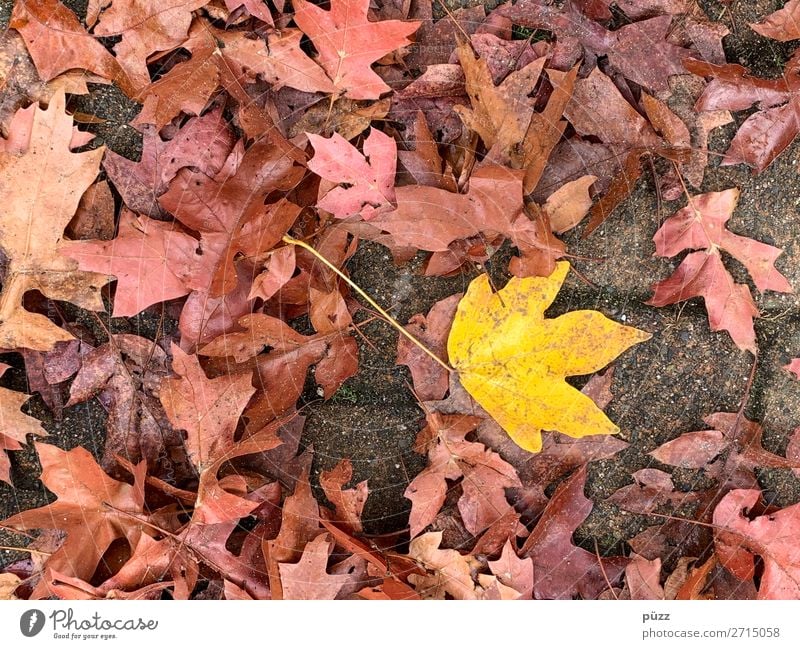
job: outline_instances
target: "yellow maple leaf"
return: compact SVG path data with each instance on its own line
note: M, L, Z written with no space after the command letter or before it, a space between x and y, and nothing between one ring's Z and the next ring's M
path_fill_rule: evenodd
M494 293L485 274L472 281L458 308L448 341L449 360L458 372L462 385L503 428L520 447L532 452L541 450L541 430L558 431L576 438L596 434L614 434L620 430L591 399L567 383L565 377L592 373L602 368L631 346L651 338L649 333L616 323L596 311L584 310L570 312L553 319L544 318L544 312L554 300L570 268L568 262L559 262L550 277L513 278L500 292Z

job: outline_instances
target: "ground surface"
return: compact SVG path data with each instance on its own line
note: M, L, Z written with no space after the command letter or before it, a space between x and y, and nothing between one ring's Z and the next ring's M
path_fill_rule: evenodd
M658 202L652 176L646 173L632 197L590 239L570 241L571 263L591 285L572 275L549 314L554 315L569 309L591 308L654 334L652 339L625 354L616 364L614 398L607 412L631 446L613 459L590 464L587 494L597 506L575 537L585 548L620 552L622 543L649 524L646 518L624 513L601 500L632 480L633 472L650 465L665 469L648 456L648 451L686 431L704 429L702 417L718 411L735 411L740 404L753 358L735 347L727 333L712 333L700 300L662 309L645 306L651 284L668 276L673 262L653 257L652 236L662 221L681 204ZM411 449L423 415L408 388L408 371L395 365L396 333L384 323L375 320L362 328L361 370L326 404L307 394L305 444L313 444L316 453L312 479L342 458L352 458L356 480L368 480L371 492L363 518L368 532L381 533L404 526L410 504L401 496L409 480L424 467L424 459ZM702 191L741 187L742 196L730 228L783 249L777 267L800 292L800 183L796 182L800 147L792 146L765 172L755 178L743 167L719 168L714 157ZM797 295L770 293L756 298L763 317L755 322L761 355L745 415L764 424L766 449L783 455L790 433L800 424L800 384L780 367L800 352L800 302ZM373 244L363 246L347 266L353 279L402 322L466 286L471 276L446 279L421 277L415 264L396 268L385 249ZM701 3L711 17L725 23L733 33L725 41L729 61L746 65L759 75L777 76L796 43L780 44L760 37L745 26L781 6L778 0L734 1L730 7L711 0ZM136 133L126 125L137 109L116 90L100 87L71 107L107 120L96 131L99 142L132 159L139 155ZM79 443L99 453L104 433L104 411L95 401L66 410L62 421L55 421L37 396L29 402L30 412L43 420L53 442L68 449ZM44 502L48 498L39 482L32 450L13 454L15 489L0 483L0 518ZM800 501L800 483L788 470L759 473L766 496L781 506ZM159 318L145 314L136 320L112 321L113 328L149 335ZM723 152L736 129L733 124L718 130L710 148ZM698 478L687 470L673 473L677 484L687 490ZM20 545L20 537L0 531L0 546ZM10 0L0 0L0 20L8 20ZM738 280L744 281L744 271L731 259L727 260ZM20 389L25 389L24 371L18 368L13 375Z

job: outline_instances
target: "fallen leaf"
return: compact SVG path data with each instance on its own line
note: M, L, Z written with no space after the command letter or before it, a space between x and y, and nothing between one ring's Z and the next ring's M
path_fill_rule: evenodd
M0 573L0 601L9 601L18 599L15 594L16 589L21 585L22 579L13 573Z
M415 392L420 401L428 401L442 399L448 390L449 372L404 336L398 336L397 363L408 366L411 373ZM457 294L436 302L431 308L427 316L416 314L409 319L406 329L442 360L447 361L446 350L446 342L461 294Z
M209 176L213 176L220 171L233 148L234 141L223 115L223 111L218 108L207 113L201 117L192 118L167 140L152 126L142 126L143 137L141 158L137 163L109 150L103 161L103 167L127 206L136 213L163 218L167 213L158 205L158 198L167 191L169 185L181 168L192 167Z
M749 580L754 576L756 556L763 560L763 571L758 590L758 599L797 599L800 595L800 550L795 541L800 520L800 504L790 506L767 515L752 517L749 512L759 501L762 493L757 489L735 489L726 494L714 510L713 521L715 528L715 547L720 563L740 580Z
M458 502L458 508L466 528L475 537L512 509L505 496L505 489L522 486L515 470L497 454L479 443L466 441L465 436L477 426L480 420L476 417L452 416L432 414L427 417L427 426L420 433L417 439L418 450L428 450L429 465L411 481L403 495L413 502L410 517L411 538L415 537L433 521L444 503L448 487L447 481L461 480L461 495Z
M161 384L160 399L170 420L175 427L187 431L187 449L191 460L200 472L219 457L233 445L235 431L240 415L255 391L249 373L237 374L210 379L205 375L196 356L188 355L173 343L172 350L172 368L178 377L165 379Z
M331 471L323 471L320 475L320 484L328 500L334 505L336 519L332 520L346 531L353 534L358 534L362 532L361 517L369 492L366 480L359 482L354 489L344 489L344 485L352 480L353 470L351 460L343 459Z
M27 402L31 395L23 394L0 386L0 480L10 484L10 462L6 452L10 450L20 450L28 435L47 436L47 432L35 418L21 412L20 408ZM0 376L5 373L9 366L4 364L0 363Z
M783 251L774 247L730 232L725 225L735 209L739 198L739 190L734 188L720 192L712 192L689 198L689 204L667 219L655 235L656 254L663 257L672 257L687 249L705 249L687 255L671 277L653 285L654 296L646 303L653 306L663 306L699 296L704 297L712 331L726 330L740 349L756 353L756 342L752 319L759 314L747 286L735 283L722 261L720 250L725 250L746 267L760 291L771 290L783 292L793 292L785 277L775 269L774 262Z
M770 14L758 23L749 25L754 31L765 37L784 42L794 40L800 38L800 0L788 0L788 2L780 9Z
M487 562L493 574L506 586L512 588L519 593L519 599L531 599L534 583L534 577L533 560L529 558L519 558L510 540L505 543L499 559Z
M207 4L208 0L112 0L102 0L100 4L104 7L92 32L97 36L114 36L120 39L113 47L118 62L124 69L134 86L139 90L151 82L147 67L148 58L153 54L171 50L179 46L186 40L192 19L192 12Z
M591 512L593 504L583 493L586 477L586 470L583 466L558 487L533 531L526 540L520 552L521 557L529 557L533 560L534 580L533 594L535 599L570 599L579 596L585 599L594 599L622 576L628 561L622 557L602 558L574 545L572 538L573 533Z
M734 64L717 65L691 59L686 62L686 67L690 72L711 79L696 105L697 111L744 110L756 104L758 109L741 124L722 160L721 165L733 165L743 163L750 165L755 173L762 172L791 144L800 132L800 123L797 119L797 114L800 109L800 84L797 73L800 54L796 52L786 64L783 77L775 79L763 79L753 76L742 66Z
M45 81L49 81L62 73L74 68L91 71L107 80L115 81L125 93L132 97L135 92L135 86L118 61L96 40L83 27L74 13L58 0L38 0L34 2L18 2L14 4L9 26L19 32L23 38L40 76Z
M800 468L797 462L787 457L782 457L765 450L762 444L762 426L735 413L716 413L703 419L713 429L709 430L686 433L673 440L662 445L650 453L655 459L666 464L687 468L703 469L707 475L719 481L719 488L712 492L712 501L732 489L751 489L759 486L753 469L760 468Z
M348 575L335 575L327 573L327 566L333 543L329 539L328 535L323 533L307 544L298 563L294 564L286 563L279 563L284 599L297 600L333 600L348 580Z
M178 63L159 79L143 89L139 96L145 105L134 124L153 124L159 130L182 112L199 115L220 85L240 104L250 102L244 88L260 78L272 84L276 90L285 86L308 92L332 92L334 87L324 72L300 47L302 33L296 29L269 30L254 39L255 33L241 30L220 30L200 18L195 20L182 47L192 53L191 59Z
M96 396L108 413L101 468L114 477L120 472L119 456L133 463L146 461L150 475L158 477L171 476L175 481L193 476L193 470L187 460L182 436L171 427L157 396L157 392L162 380L168 373L166 352L154 342L131 334L113 334L109 342L90 351L83 356L80 367L70 387L70 399L66 406L72 406Z
M293 17L296 24L311 40L319 55L317 61L331 79L335 88L352 100L376 99L391 88L371 69L371 65L387 54L412 43L408 37L416 31L421 23L393 20L370 22L367 13L369 3L365 0L332 0L330 12L320 8L304 0L295 0Z
M459 305L448 341L448 356L459 374L461 383L521 447L534 453L542 449L541 430L556 430L576 438L596 434L614 434L619 430L589 398L565 382L565 376L586 374L599 370L632 345L650 338L648 333L613 322L598 312L582 311L568 313L555 319L544 319L544 312L555 298L569 270L569 263L559 262L553 274L546 278L512 279L504 289L493 295L487 276L483 275L474 280Z
M685 492L676 490L670 474L653 468L647 468L634 472L633 477L636 483L620 488L606 500L627 511L644 515L653 513L660 507L667 505L680 506L684 504L697 502L701 496L695 492Z
M794 374L796 379L800 379L800 358L796 358L791 360L788 364L783 366L783 369Z
M359 215L365 220L370 220L393 208L395 197L394 187L397 155L396 143L392 138L373 127L369 135L364 141L362 154L337 133L326 139L308 132L307 136L316 153L308 162L308 168L319 176L339 186L325 191L317 203L318 207L332 213L339 219Z
M124 539L134 547L144 527L136 518L143 515L145 464L140 464L133 485L114 480L105 474L88 451L79 446L67 452L54 446L36 442L35 446L42 466L41 480L47 488L58 497L54 502L45 506L21 512L2 521L4 526L19 530L56 529L66 532L65 542L47 559L46 568L85 580L91 578L104 554L115 540ZM34 590L33 599L48 595L45 579Z
M441 549L442 532L430 532L411 540L409 547L409 556L416 560L428 573L424 575L411 574L408 578L423 599L444 599L447 593L457 600L478 600L484 590L473 581L481 564L472 555L463 555L452 549Z
M665 600L664 588L660 585L661 559L649 560L634 553L625 569L625 579L631 600Z
M0 347L11 349L20 348L47 351L58 341L69 340L72 336L42 315L27 311L21 303L26 291L37 290L52 299L70 301L81 307L97 311L104 309L99 290L108 280L101 274L79 271L77 263L58 252L64 230L74 215L83 194L96 178L103 149L77 153L70 152L70 143L73 137L73 120L65 111L65 97L63 91L53 96L46 111L34 106L32 127L24 142L17 141L18 153L0 152L0 190L7 208L0 217L0 245L9 261L0 296Z

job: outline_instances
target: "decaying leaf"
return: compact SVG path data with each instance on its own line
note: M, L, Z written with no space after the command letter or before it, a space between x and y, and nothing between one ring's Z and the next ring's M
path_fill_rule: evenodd
M631 346L651 338L649 333L615 323L596 311L579 311L565 314L555 319L545 319L544 312L555 298L569 270L569 263L559 262L553 274L545 278L512 279L507 286L496 294L492 293L487 276L483 275L474 280L459 305L448 341L448 357L459 373L461 383L522 448L536 453L542 447L541 430L555 430L576 438L596 434L614 434L619 430L591 400L563 380L566 376L586 374L599 370Z

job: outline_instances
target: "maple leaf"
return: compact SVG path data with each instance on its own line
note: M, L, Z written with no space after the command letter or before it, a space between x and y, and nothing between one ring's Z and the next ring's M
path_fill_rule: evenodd
M800 38L800 0L789 0L782 8L770 14L757 24L750 24L751 29L763 36L783 42L794 40Z
M103 78L115 81L126 94L132 96L135 91L134 85L116 59L85 30L74 13L58 0L38 0L34 2L15 2L9 26L18 31L23 38L39 74L44 81L48 81L69 70L77 68L93 72Z
M103 9L98 22L94 27L94 35L99 36L117 36L122 38L114 45L117 60L122 65L134 85L138 88L146 86L151 80L146 66L148 58L152 53L168 51L180 46L186 39L192 19L192 12L207 4L208 0L112 0L100 0L99 4Z
M330 11L326 11L304 0L296 0L293 4L295 11L293 18L296 24L311 40L319 54L318 62L328 75L337 89L350 99L376 99L391 88L369 67L387 54L411 43L408 37L416 31L421 23L417 21L404 22L397 20L374 22L369 21L367 15L369 4L367 0L332 0Z
M758 599L800 599L800 549L796 542L800 520L800 503L766 515L753 517L747 515L757 504L761 496L760 489L735 489L726 494L714 510L713 521L715 528L715 547L721 564L741 580L751 580L755 571L755 558L760 557L764 565L758 591Z
M66 531L64 543L47 559L47 569L58 571L88 581L94 573L105 552L116 539L124 539L134 548L142 531L142 524L136 521L136 515L143 515L145 464L141 464L136 469L133 485L116 481L105 474L88 451L80 446L66 452L54 446L37 442L35 446L42 466L41 480L47 488L57 496L57 500L48 505L19 513L2 521L3 525L19 530L52 529ZM34 589L34 598L47 595L46 580Z
M759 486L754 473L754 468L797 468L797 462L766 451L762 444L762 426L735 413L716 413L704 418L705 423L713 429L686 433L662 445L650 453L654 458L666 464L687 468L702 469L711 477L722 483L715 493L724 493L731 489L754 488Z
M185 296L191 292L188 269L199 261L196 253L198 242L178 226L145 217L136 217L130 210L122 209L117 237L110 241L83 241L69 242L61 247L63 254L76 260L81 270L102 273L117 279L117 289L113 305L113 317L128 317L136 315L151 305Z
M446 480L460 480L462 494L458 502L458 507L467 530L477 536L512 508L506 500L505 489L522 486L513 467L506 462L497 454L479 443L466 441L465 436L474 429L481 420L476 417L449 416L432 413L427 418L427 425L419 434L416 445L417 450L428 450L429 465L411 481L404 494L412 503L410 518L410 532L412 539L432 522L444 503L448 487Z
M347 575L333 575L326 572L330 554L333 548L333 542L329 540L328 535L323 533L319 535L305 546L299 562L295 564L285 563L278 564L280 572L283 591L283 599L320 600L333 600L349 578Z
M736 284L722 262L720 250L725 250L746 267L760 291L769 290L793 292L788 280L774 268L774 261L782 253L780 249L730 232L725 226L737 205L740 190L734 188L720 192L713 192L689 198L689 204L667 219L655 235L656 255L671 257L687 249L705 249L687 255L671 277L653 285L654 296L646 303L655 306L663 306L699 296L704 298L712 331L727 330L739 348L756 354L756 344L752 318L759 315L747 285Z
M308 162L308 168L321 177L336 184L347 184L325 191L316 205L342 219L359 214L364 220L369 220L392 208L395 197L394 185L396 168L397 148L394 139L373 127L363 146L363 155L340 135L335 132L329 140L311 133L306 134L315 151L314 157Z
M10 462L6 452L10 450L20 450L28 434L47 437L47 433L38 420L23 413L20 409L29 399L31 395L22 394L6 388L0 387L0 480L10 484ZM10 367L6 364L0 363L0 377Z
M108 281L103 275L80 271L76 262L61 254L58 250L64 230L74 215L82 195L96 178L103 149L78 153L70 152L70 143L73 138L73 119L65 113L65 97L62 91L53 96L47 111L34 106L32 126L25 141L16 141L15 152L0 151L0 192L3 196L5 208L0 216L0 246L9 260L0 295L0 348L24 348L47 351L59 340L70 340L72 336L41 315L29 312L22 305L22 297L28 290L37 290L52 299L71 301L81 307L98 311L104 309L99 289Z
M652 513L662 506L669 504L676 506L696 502L700 499L700 494L693 492L685 492L676 490L672 477L668 473L652 468L644 468L632 474L636 483L620 488L606 500L627 511L644 515Z
M758 109L741 124L720 165L733 165L743 163L750 165L755 173L762 172L791 144L800 132L800 121L796 118L800 107L800 51L796 51L786 64L783 75L776 79L763 79L751 76L746 68L736 64L717 65L691 59L686 61L685 66L690 72L711 79L696 105L697 111L742 110L757 105Z
M286 86L307 92L332 92L335 88L324 72L300 47L302 34L299 30L288 28L277 31L269 31L257 38L247 31L219 30L203 20L193 22L188 38L181 46L192 54L191 59L178 63L159 79L143 90L140 97L144 104L143 110L133 123L138 124L154 124L158 130L168 123L182 111L198 116L220 84L241 104L251 102L243 87L261 78L272 84L274 91Z
M598 434L613 434L620 431L594 403L591 399L565 382L565 376L586 374L599 370L631 346L651 338L649 333L615 323L596 311L578 311L565 314L555 319L545 319L544 312L555 298L569 270L568 262L559 262L550 277L513 278L498 294L493 294L487 276L483 275L472 281L465 296L460 302L448 341L448 355L466 389L522 448L536 453L542 447L541 430L556 430L574 437Z
M534 577L533 595L535 599L570 599L579 595L585 599L594 599L621 576L628 561L621 557L602 558L574 545L571 536L592 510L593 504L583 493L586 477L586 469L584 465L559 486L551 499L533 531L526 540L520 552L521 557L532 557Z

